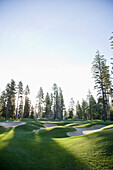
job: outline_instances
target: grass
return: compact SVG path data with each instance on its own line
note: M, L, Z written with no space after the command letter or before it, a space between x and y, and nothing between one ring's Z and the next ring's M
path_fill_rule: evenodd
M4 127L0 126L0 168L3 170L12 169L10 170L17 169L27 169L27 170L31 169L52 170L72 170L79 169L83 170L98 169L113 169L113 129L109 129L109 127L113 127L113 122L106 122L95 120L97 121L91 121L69 120L58 122L60 121L43 120L39 120L23 119L20 121L26 121L27 124L13 128ZM103 124L107 125L108 129L102 131L87 135L78 137L68 137L67 132L76 130L72 126L78 124L84 126L83 125L87 127L96 124ZM35 132L32 130L38 129L43 126L44 123L56 123L60 126L45 129Z

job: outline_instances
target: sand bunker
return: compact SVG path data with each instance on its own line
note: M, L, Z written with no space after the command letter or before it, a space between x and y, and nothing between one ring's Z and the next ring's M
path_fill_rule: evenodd
M46 128L42 127L40 129L34 130L32 131L35 132Z
M54 127L59 125L56 124L55 124L48 123L44 124L45 128ZM34 132L44 129L44 127L39 128L41 129L33 130L33 132Z
M88 134L95 132L101 131L103 129L100 129L106 126L102 125L94 125L94 126L86 128L82 127L76 127L76 129L77 131L72 132L68 132L67 135L71 137L72 136L80 136Z
M52 127L59 126L57 124L47 123L43 125L47 128L48 127Z
M4 123L0 123L0 126L13 127L15 127L26 124L26 122L2 122Z

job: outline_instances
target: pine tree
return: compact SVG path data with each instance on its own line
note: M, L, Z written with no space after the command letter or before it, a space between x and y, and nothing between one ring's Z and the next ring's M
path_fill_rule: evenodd
M11 104L11 99L10 88L10 84L8 83L5 90L6 92L6 119L9 118L10 118L9 109L9 108Z
M42 116L43 110L44 99L44 95L42 87L40 87L38 94L36 98L37 98L38 108L38 115L41 119Z
M90 90L88 90L87 101L88 99L88 107L89 115L88 116L91 121L92 114L91 111L91 104L90 100L91 94Z
M66 109L64 109L64 119L67 120L68 118L68 111L67 113Z
M31 109L31 113L30 118L33 119L34 119L34 107L32 105Z
M65 108L63 94L61 88L59 88L59 120L62 120L63 118L63 112Z
M51 117L51 100L48 92L47 92L44 103L45 103L44 114L43 112L43 117L47 117L45 118Z
M5 91L3 91L0 97L0 113L1 117L6 117L6 106L5 95L6 97Z
M93 96L90 91L89 89L88 91L87 99L88 101L88 119L90 119L91 120L92 118L93 120L96 114L96 102Z
M30 101L28 97L29 93L30 95L30 90L28 84L25 89L25 102L24 109L24 113L23 117L26 118L28 118L30 113Z
M93 77L95 80L95 89L97 89L97 93L100 97L102 95L103 110L102 117L105 122L107 119L106 107L107 99L107 95L108 95L111 83L110 82L109 68L110 67L106 66L106 61L103 55L100 55L99 51L97 51L97 52L94 59L93 64L92 62L93 66L92 67Z
M11 107L10 114L11 118L15 118L15 107L16 109L15 105L16 95L15 97L16 93L16 84L14 80L12 78L11 83L11 87L10 85L11 89L10 87L11 93Z
M94 95L90 95L89 102L89 119L92 120L90 119L95 119L96 117L96 102L93 96Z
M96 113L95 118L98 119L102 119L103 117L102 118L103 107L102 98L101 95L98 99L96 106Z
M74 111L75 103L73 98L71 98L70 101L70 105L68 110L69 114L69 117L67 117L72 119L74 115Z
M88 118L88 105L87 101L83 99L82 102L82 119L87 120Z
M59 102L58 99L58 88L56 84L54 83L52 88L53 92L53 119L54 121L57 117L58 118L59 107L58 102Z
M53 107L52 109L53 103L53 94L51 92L50 97L51 108L51 112L50 116L52 119L53 115Z
M19 120L21 118L22 119L24 111L23 106L23 96L20 97L19 112L18 116Z
M111 36L110 38L111 42L111 46L110 44L112 50L113 48L113 36ZM112 33L113 35L113 32Z
M80 104L78 100L76 106L76 114L78 118L78 119L82 119L82 109Z
M22 110L22 109L21 105L22 107L22 103L23 93L23 83L20 81L17 88L18 90L17 99L17 103L16 114L16 118L19 117L23 116L22 115L22 111L21 114L20 112L21 116L19 115L18 114L18 105L20 97L21 99L21 104L20 108L21 108L20 110Z
M12 79L10 84L9 82L6 87L6 119L9 118L15 118L15 101L16 87L15 81Z

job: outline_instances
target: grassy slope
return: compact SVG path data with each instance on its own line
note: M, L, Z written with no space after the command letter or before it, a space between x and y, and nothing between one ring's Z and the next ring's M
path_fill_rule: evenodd
M92 134L79 137L67 137L66 133L70 131L76 130L71 126L64 126L49 128L38 131L34 133L33 130L42 127L45 122L41 121L41 124L39 121L35 120L24 119L28 124L14 128L10 128L0 127L0 165L1 169L47 169L52 170L59 169L57 170L63 169L67 170L74 169L113 169L113 129L106 130ZM64 121L60 122L56 121L57 124L62 125L70 124L74 123L79 124L86 124L90 123L90 126L94 124L95 121L91 122L85 121ZM100 121L96 121L96 125L97 124L101 122ZM107 122L107 124L111 124L111 122ZM102 121L101 124L106 124Z

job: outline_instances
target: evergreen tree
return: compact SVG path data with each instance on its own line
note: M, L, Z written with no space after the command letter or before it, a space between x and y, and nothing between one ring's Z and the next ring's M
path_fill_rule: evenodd
M44 97L44 93L42 87L40 87L38 94L36 98L37 98L38 106L38 115L41 119L43 111Z
M64 109L64 119L66 119L67 121L68 117L68 111L67 113L66 109Z
M77 102L76 109L76 114L78 118L78 119L82 119L82 109L80 104L78 100Z
M19 119L23 117L24 110L23 107L23 96L20 97L19 112L18 117Z
M32 105L31 109L31 113L30 118L33 119L34 119L34 107Z
M87 97L88 101L88 119L90 119L91 120L92 118L93 120L96 114L96 102L93 96L93 94L92 96L90 91L89 89Z
M61 89L59 89L59 119L61 122L63 115L62 111L61 106L62 108L61 101L61 92L62 94Z
M63 112L65 108L63 94L61 88L59 88L59 120L62 120L63 118Z
M83 98L82 103L82 119L87 120L88 118L88 105L87 100L86 102Z
M5 90L6 92L6 119L9 118L10 118L9 109L9 108L11 104L11 99L10 88L10 84L8 83Z
M30 113L30 101L28 97L27 96L25 100L24 111L24 116L22 117L27 118L28 118Z
M25 89L25 102L24 109L24 113L23 117L26 118L28 118L30 113L30 101L28 97L29 93L30 95L30 90L28 84Z
M9 118L15 118L15 101L16 87L15 81L12 79L10 84L9 82L6 87L6 119Z
M19 108L21 108L20 110L22 111L22 98L23 98L23 83L21 81L19 82L17 89L18 89L18 94L17 94L17 108L16 108L16 119L17 117L22 117L22 112L21 113L19 111L20 115L18 115L18 103L19 103L19 100L21 98L21 106L19 106ZM21 115L21 116L20 115Z
M113 36L110 37L111 43L111 49L113 49ZM113 35L113 32L112 33Z
M53 115L53 107L52 109L53 103L53 94L51 92L50 96L51 108L51 112L50 116L52 119Z
M106 105L107 101L107 97L110 86L110 81L109 68L110 67L106 66L106 61L103 55L100 55L99 51L98 50L95 56L94 60L92 64L93 64L92 68L93 74L93 76L95 80L95 90L96 88L99 96L103 95L102 96L103 110L102 117L105 122L107 120Z
M16 91L16 84L14 80L12 78L11 83L11 90L10 88L11 92L11 107L10 114L11 118L15 118L15 107L16 109L15 104L16 95L15 97Z
M113 58L111 58L111 67L112 65L111 70L111 86L110 91L111 103L111 109L113 109L112 107L113 99ZM110 119L111 121L111 111L109 117Z
M102 97L99 97L96 105L96 113L95 118L98 119L102 119L103 113L102 115L103 111L103 108Z
M69 116L70 117L67 117L72 119L74 115L74 111L75 103L72 97L70 100L69 110L68 108Z
M91 121L92 114L91 111L91 103L90 99L91 97L91 93L89 89L88 92L87 98L88 102L88 106L89 114L88 116Z
M96 110L96 102L93 96L94 95L90 95L89 102L89 119L92 120L90 119L95 119L96 117L96 113L97 115Z
M51 100L48 92L47 92L44 103L45 103L45 109L44 107L43 117L47 117L45 118L51 117Z
M36 102L35 107L35 118L38 118L38 110L37 112L38 108L38 104Z
M6 104L5 95L6 97L5 91L3 91L0 97L0 113L1 117L6 117Z
M52 88L53 92L53 119L54 121L57 117L58 118L59 107L58 102L59 104L58 97L58 88L56 84L54 83Z

